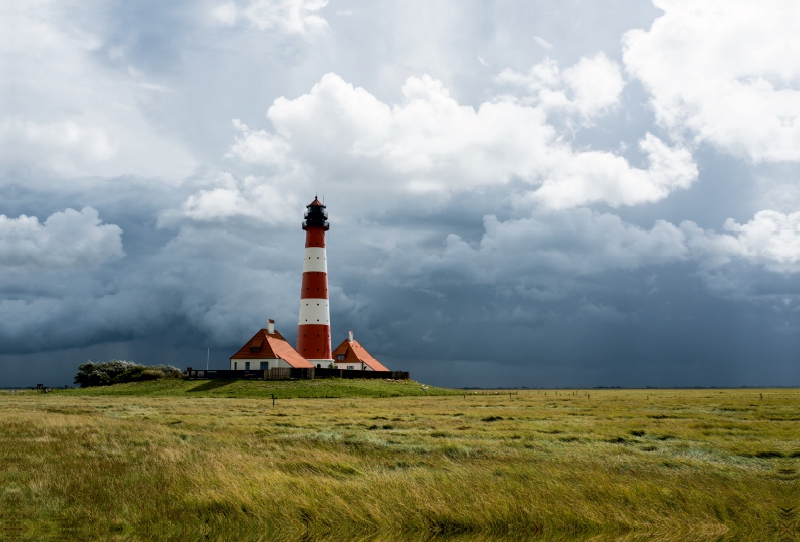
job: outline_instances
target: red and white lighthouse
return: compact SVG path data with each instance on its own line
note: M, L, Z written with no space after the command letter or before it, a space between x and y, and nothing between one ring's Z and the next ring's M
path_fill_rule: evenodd
M304 259L297 344L297 352L313 364L325 367L332 361L331 348L330 317L328 293L327 267L325 233L329 228L325 206L315 197L314 201L307 206L303 228L306 232L305 255Z

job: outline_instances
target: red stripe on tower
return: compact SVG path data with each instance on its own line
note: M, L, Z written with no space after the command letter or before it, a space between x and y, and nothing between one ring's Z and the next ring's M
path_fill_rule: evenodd
M306 232L306 238L298 329L297 352L317 366L327 367L332 360L331 351L330 317L328 297L327 264L325 242L325 233L329 228L325 206L316 199L307 206L303 228Z

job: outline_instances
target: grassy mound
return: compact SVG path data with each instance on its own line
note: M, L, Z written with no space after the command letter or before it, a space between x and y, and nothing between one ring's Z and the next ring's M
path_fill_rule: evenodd
M107 386L54 391L59 394L86 396L156 396L181 397L265 398L308 398L381 397L422 396L459 394L463 392L441 388L429 387L411 380L401 381L345 379L292 380L284 381L238 380L212 379L214 380L161 380L120 384Z

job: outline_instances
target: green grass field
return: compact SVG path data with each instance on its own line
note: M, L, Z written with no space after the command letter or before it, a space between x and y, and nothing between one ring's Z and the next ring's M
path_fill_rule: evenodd
M520 391L518 395L423 391L419 385L368 381L333 381L317 398L301 398L319 390L314 382L186 382L176 382L0 396L0 505L3 537L15 540L69 539L278 540L506 540L797 540L800 536L798 476L800 469L800 389ZM270 394L281 392L273 408Z

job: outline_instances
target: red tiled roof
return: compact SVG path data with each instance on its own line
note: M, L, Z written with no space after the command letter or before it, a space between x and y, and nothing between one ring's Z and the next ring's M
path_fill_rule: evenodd
M282 359L294 368L310 368L314 367L307 359L302 357L277 331L270 335L266 329L261 329L234 355L229 359L273 359L278 358Z
M294 368L313 368L314 366L305 358L300 355L286 340L281 338L281 340L270 339L270 340L273 351L277 354L277 356L284 360Z
M375 371L388 371L390 370L368 353L364 347L356 340L350 341L346 339L331 353L335 363L348 362L363 363ZM337 355L345 355L344 360L339 360Z

